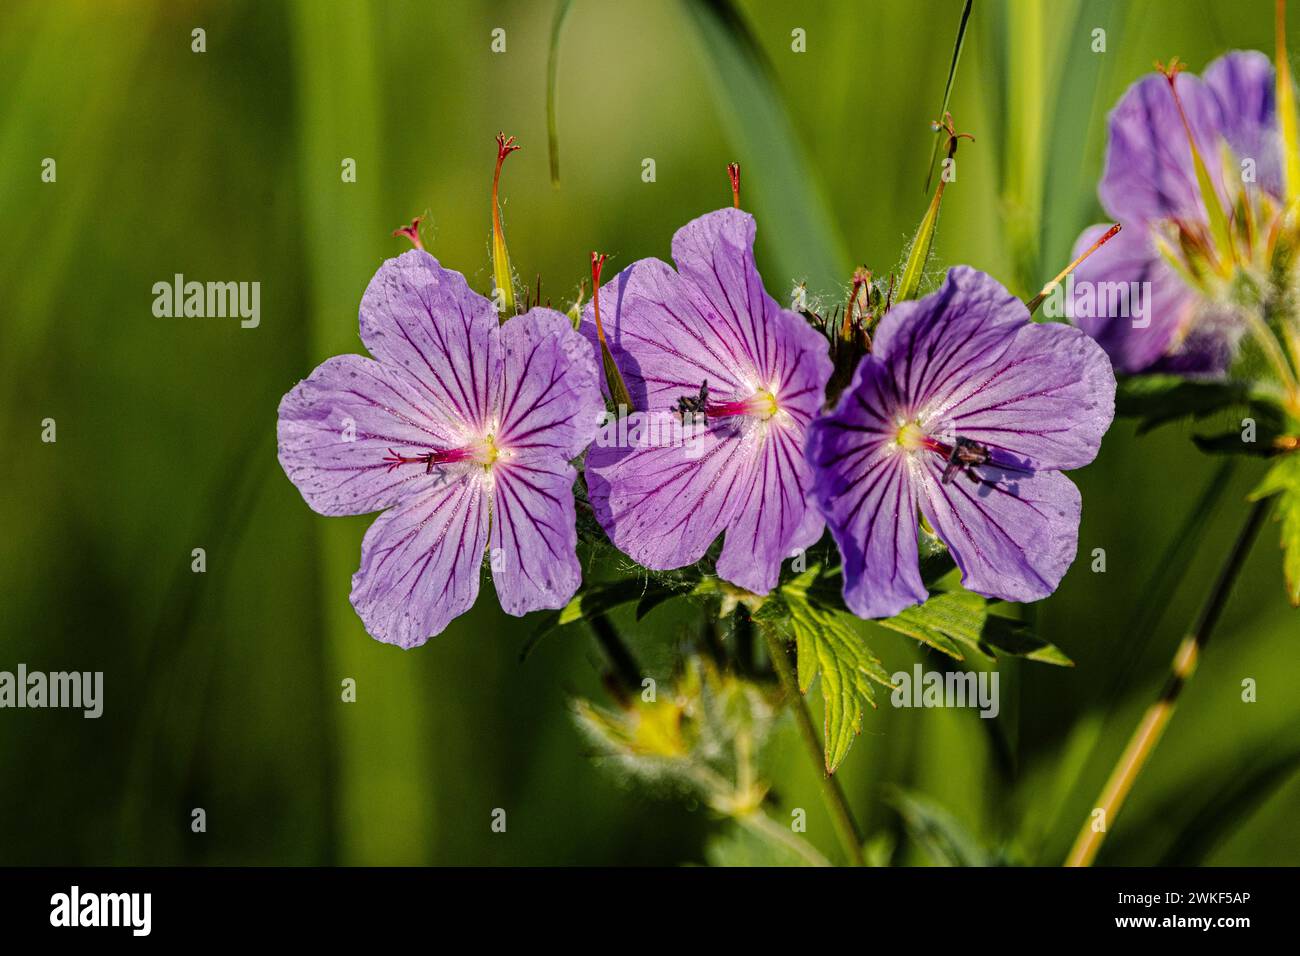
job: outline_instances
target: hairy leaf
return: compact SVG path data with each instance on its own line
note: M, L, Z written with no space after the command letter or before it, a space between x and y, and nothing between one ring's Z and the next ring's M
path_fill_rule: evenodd
M892 688L890 677L880 660L871 652L861 634L857 620L847 613L820 603L808 590L816 583L820 569L815 567L781 587L759 612L761 618L770 623L778 622L788 628L796 643L799 687L806 694L815 678L820 674L824 708L824 756L827 773L833 773L847 754L861 727L863 705L876 706L873 682Z
M907 609L894 617L877 621L879 625L914 638L958 660L965 659L956 644L960 644L993 658L1003 654L1063 666L1072 666L1073 662L1058 648L1033 633L1026 623L987 613L987 601L979 595L961 590L935 594L924 604Z
M1275 512L1281 527L1281 545L1283 552L1283 567L1288 598L1293 606L1300 607L1300 454L1293 453L1280 458L1272 467L1263 480L1250 495L1251 500L1256 501L1276 495Z

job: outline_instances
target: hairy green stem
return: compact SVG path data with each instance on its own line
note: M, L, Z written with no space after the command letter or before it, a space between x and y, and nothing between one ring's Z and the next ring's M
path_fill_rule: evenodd
M1065 866L1078 867L1091 865L1109 829L1138 777L1161 738L1172 716L1181 692L1192 676L1225 606L1238 575L1271 505L1271 499L1264 499L1253 506L1230 554L1193 627L1180 644L1174 658L1169 676L1157 700L1150 705L1109 777L1098 800L1097 807L1103 811L1102 820L1105 829L1094 829L1091 813L1084 824L1065 862Z
M819 776L823 800L831 814L837 835L852 865L857 866L866 865L862 850L862 839L837 778L825 771L824 749L811 718L784 644L773 628L765 626L762 628L772 662L788 697L802 738Z

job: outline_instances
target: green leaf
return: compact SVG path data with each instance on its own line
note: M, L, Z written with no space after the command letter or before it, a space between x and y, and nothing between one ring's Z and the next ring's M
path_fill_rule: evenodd
M956 867L982 867L1004 865L1007 861L999 854L988 850L947 810L922 795L891 787L887 798L903 819L910 839L938 865Z
M965 591L935 594L922 605L909 608L897 615L877 622L881 626L916 639L958 660L965 660L955 640L971 646L978 646L986 615L986 602L981 596Z
M1142 434L1165 424L1189 418L1200 420L1212 414L1234 408L1248 407L1270 418L1277 414L1273 407L1264 403L1247 384L1239 382L1199 382L1168 375L1144 375L1123 378L1119 381L1116 396L1116 416L1139 418L1138 434Z
M626 578L614 581L596 584L584 588L561 609L538 614L538 625L520 652L520 660L526 659L540 640L561 627L603 615L623 605L638 602L638 621L655 606L673 597L690 592L691 585L677 580L668 581L656 579Z
M877 621L879 625L914 638L958 660L965 660L956 644L962 644L995 659L999 653L1062 666L1073 666L1073 662L1058 648L1034 634L1025 623L988 613L985 599L973 593L959 590L934 595L922 605L909 608L894 617Z
M809 865L807 860L789 847L768 839L737 824L733 824L720 834L709 839L705 844L704 855L707 865L715 867L796 867Z
M986 619L979 647L983 652L995 657L998 653L1060 666L1073 667L1073 661L1058 648L1035 634L1025 622L990 614Z
M1275 512L1281 527L1281 545L1283 552L1283 567L1288 598L1293 606L1300 607L1300 454L1289 454L1279 459L1249 497L1252 502L1276 495Z
M805 695L819 673L824 703L824 754L827 773L833 773L847 754L861 727L863 704L875 706L874 682L892 689L890 677L880 660L871 652L858 628L859 622L848 613L820 604L810 594L821 568L815 567L778 589L776 602L769 600L758 613L762 619L787 624L796 642L799 688Z

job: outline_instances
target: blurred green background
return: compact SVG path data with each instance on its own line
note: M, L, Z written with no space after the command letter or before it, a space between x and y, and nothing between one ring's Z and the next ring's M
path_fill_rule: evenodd
M368 639L347 600L367 518L328 519L312 514L275 462L275 413L280 396L328 355L358 350L357 303L376 266L405 247L389 231L427 212L426 247L483 292L491 288L489 190L498 129L524 144L504 171L506 236L519 274L567 307L593 248L612 252L614 267L667 252L676 227L731 200L723 165L741 161L745 202L759 215L758 256L770 292L785 301L799 279L828 304L842 301L853 264L889 271L923 211L926 166L961 3L957 0L739 4L772 78L743 73L734 37L699 3L575 1L562 36L558 80L561 187L549 184L544 93L552 3L402 0L211 3L9 0L0 11L0 315L0 440L0 669L104 670L105 716L93 721L69 711L0 711L0 864L597 864L701 862L720 825L705 809L622 785L590 761L566 707L573 692L600 696L600 654L581 626L550 636L521 664L532 623L502 616L492 595L425 647L407 653ZM1085 494L1079 559L1056 596L1036 609L1038 627L1078 665L1004 664L1002 716L983 722L971 711L876 710L839 773L857 814L871 834L893 834L899 863L934 861L904 834L889 788L923 793L988 845L1010 844L1025 862L1060 862L1242 520L1255 465L1239 467L1170 598L1149 585L1170 539L1219 466L1195 452L1182 425L1140 438L1118 422L1094 466L1073 475ZM936 264L972 263L1026 295L1063 266L1079 229L1095 221L1106 113L1131 80L1177 53L1196 71L1230 47L1272 48L1272 2L977 1L950 108L967 143L940 222ZM1299 860L1300 618L1285 603L1274 528L1257 544L1221 627L1162 744L1103 848L1100 863L1285 864ZM232 319L155 319L151 286L178 273L191 279L261 281L261 327L245 331ZM788 725L770 754L782 808L808 807L810 840L839 858L810 766ZM690 615L668 606L625 630L650 672L667 678ZM893 671L934 656L882 631L872 644ZM207 833L190 832L193 807L207 810ZM357 680L357 703L340 702L340 681ZM1240 701L1244 677L1258 681L1258 703ZM1092 574L1087 555L1104 547L1108 570ZM508 810L507 833L490 832L495 807ZM57 420L57 444L40 442L44 418ZM191 573L194 547L207 549L207 573ZM57 182L40 181L43 158L57 160ZM340 181L345 157L357 160L357 182ZM206 53L191 52L193 28L206 29ZM506 30L506 53L490 50L494 28ZM793 29L806 30L806 53L791 51ZM645 157L656 160L656 182L642 182ZM1106 30L1106 52L1093 53L1094 28ZM1300 9L1289 42L1300 50Z

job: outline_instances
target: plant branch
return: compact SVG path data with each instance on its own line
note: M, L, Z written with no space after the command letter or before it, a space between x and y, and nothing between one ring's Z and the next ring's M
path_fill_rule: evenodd
M627 691L634 692L641 687L642 673L634 657L621 638L606 614L592 614L589 620L589 624L611 667L614 675Z
M1253 506L1230 554L1190 633L1185 636L1175 655L1170 674L1157 700L1150 705L1109 777L1099 798L1098 807L1103 811L1102 822L1107 829L1112 825L1127 796L1155 748L1172 716L1181 692L1192 676L1225 606L1238 575L1271 505L1271 499L1264 499ZM1095 830L1089 814L1065 862L1066 866L1079 867L1092 865L1107 830Z
M807 841L798 837L781 824L773 820L759 809L752 813L734 816L736 821L760 836L780 844L798 855L811 866L820 867L828 867L832 864Z
M772 662L788 697L802 738L820 778L822 797L830 812L839 839L854 867L866 865L862 850L862 839L837 778L825 771L824 749L811 718L784 645L774 628L764 625L762 629Z

